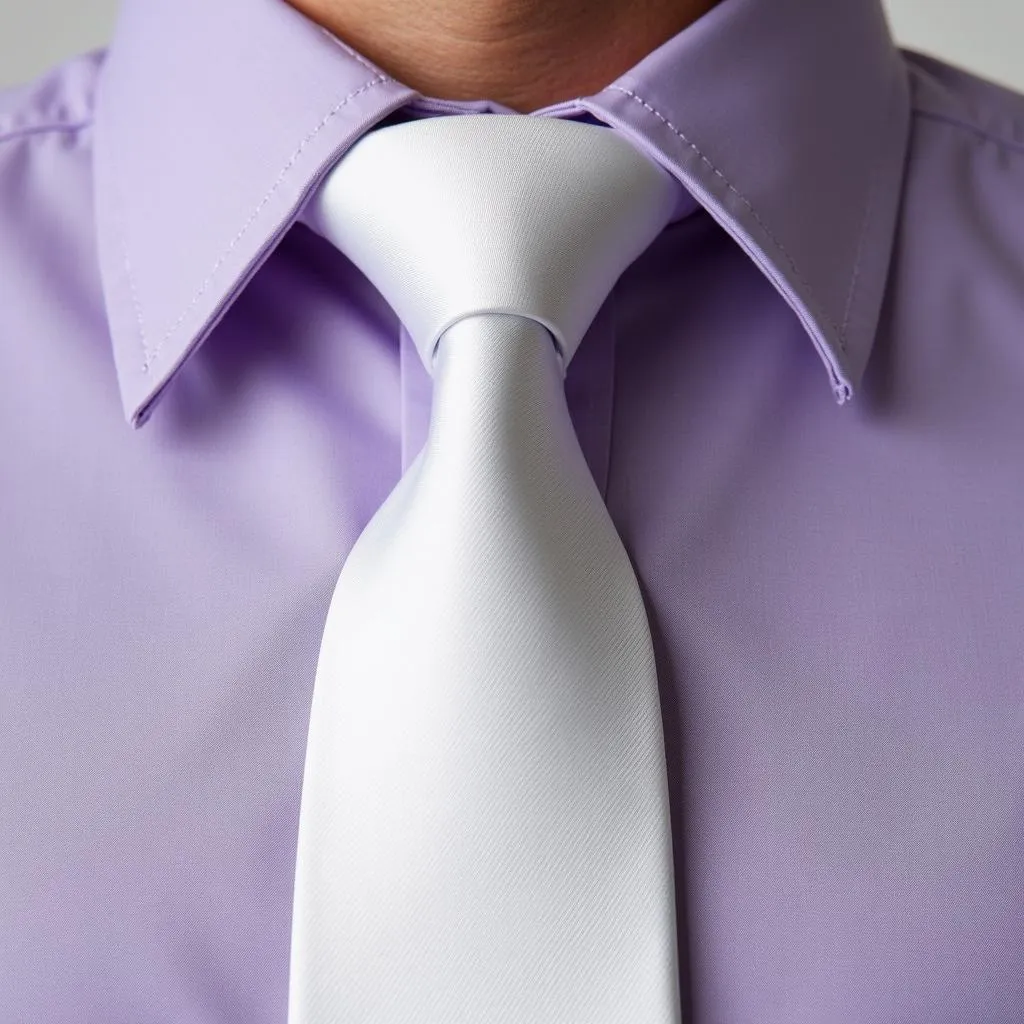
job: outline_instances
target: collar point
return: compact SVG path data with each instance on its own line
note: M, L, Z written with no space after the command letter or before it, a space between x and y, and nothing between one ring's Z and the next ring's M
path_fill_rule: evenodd
M134 430L139 430L148 423L150 417L151 405L140 409L130 409L126 410L126 423Z
M833 382L832 389L834 398L839 406L844 405L854 397L854 390L851 384L846 381Z
M167 383L167 376L162 376L150 378L144 371L128 372L123 364L118 367L118 377L121 395L122 412L127 425L134 430L138 430L147 424L155 407L158 403Z

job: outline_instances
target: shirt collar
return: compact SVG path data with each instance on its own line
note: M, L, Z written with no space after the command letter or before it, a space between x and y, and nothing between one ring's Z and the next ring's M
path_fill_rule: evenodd
M143 423L179 367L197 349L291 224L327 170L362 134L408 102L450 113L509 109L485 101L445 103L422 97L280 0L124 0L98 86L94 175L98 250L107 311L125 416L137 426ZM827 369L827 378L840 405L858 389L872 346L884 293L901 189L910 108L905 66L878 0L726 0L677 34L600 92L535 112L550 117L587 112L626 134L674 175L751 257L797 314Z

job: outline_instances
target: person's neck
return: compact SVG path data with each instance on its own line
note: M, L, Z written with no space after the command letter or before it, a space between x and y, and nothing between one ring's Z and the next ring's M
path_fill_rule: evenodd
M491 99L525 114L559 102L599 91L719 2L715 0L287 0L292 6L364 55L389 74L424 95L449 100Z

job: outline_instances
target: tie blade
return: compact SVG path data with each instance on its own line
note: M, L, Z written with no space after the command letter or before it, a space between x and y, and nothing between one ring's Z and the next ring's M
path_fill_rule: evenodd
M440 353L430 442L360 537L347 561L330 607L314 691L299 831L290 1024L479 1023L671 1024L679 1014L670 831L660 711L649 630L633 570L572 433L549 335L525 318L497 316L468 321L445 337ZM493 386L464 387L464 376Z

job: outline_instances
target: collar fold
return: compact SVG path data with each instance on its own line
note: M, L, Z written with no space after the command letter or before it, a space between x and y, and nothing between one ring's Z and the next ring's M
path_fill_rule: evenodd
M197 349L291 224L325 173L360 136L404 105L426 113L513 112L499 103L442 101L419 95L280 0L124 0L98 86L94 175L98 251L111 337L125 416L135 427L143 424L179 367ZM564 116L587 113L621 131L678 178L753 260L797 313L825 366L834 395L841 405L858 387L871 351L885 287L900 195L910 116L909 90L902 56L893 40L879 0L725 0L599 92L525 115Z

